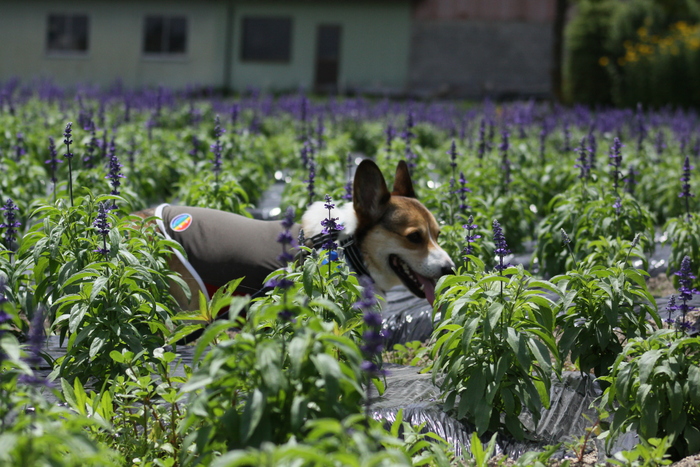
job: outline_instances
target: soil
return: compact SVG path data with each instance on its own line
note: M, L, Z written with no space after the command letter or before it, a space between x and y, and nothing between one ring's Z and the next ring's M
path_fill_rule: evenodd
M650 293L655 297L667 297L678 292L672 282L665 273L661 273L654 277L649 277L647 280L647 286Z

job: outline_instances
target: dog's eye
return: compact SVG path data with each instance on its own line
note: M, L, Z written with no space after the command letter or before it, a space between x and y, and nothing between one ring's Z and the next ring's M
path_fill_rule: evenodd
M421 233L416 231L409 234L406 237L411 243L418 244L422 243L423 239Z

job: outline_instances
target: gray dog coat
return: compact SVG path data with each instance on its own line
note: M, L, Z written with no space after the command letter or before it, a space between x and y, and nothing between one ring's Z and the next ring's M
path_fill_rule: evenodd
M284 230L280 221L262 221L222 211L211 209L163 204L157 207L155 213L159 229L164 236L179 243L186 252L186 258L176 249L175 254L196 280L207 299L218 289L232 280L245 277L236 291L246 294L252 294L263 288L265 279L271 272L287 265L278 258L282 252L282 247L277 241L279 236ZM298 238L300 226L296 223L291 230L292 238Z

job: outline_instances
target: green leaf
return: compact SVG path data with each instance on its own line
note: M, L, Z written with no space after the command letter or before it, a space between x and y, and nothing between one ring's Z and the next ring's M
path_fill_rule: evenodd
M696 453L700 451L700 431L697 427L687 424L683 433L684 438L688 446L687 454Z
M692 403L696 407L700 407L700 367L694 365L688 366L688 391L689 397Z
M500 319L504 306L501 302L493 302L489 307L487 311L487 320L484 324L489 326L484 328L484 335L490 335L496 327Z
M109 354L111 359L115 362L120 364L125 362L125 359L123 355L119 351L113 350Z
M641 411L640 422L640 427L639 431L641 436L648 439L649 438L656 437L658 428L659 415L659 407L660 405L658 397L653 393L649 393L647 397L644 398L643 404L640 404Z
M481 403L476 406L475 420L475 424L478 432L481 437L484 433L488 430L493 406L485 403Z
M327 398L330 400L334 400L338 397L339 389L339 381L342 376L338 361L329 355L327 354L319 354L311 357L311 359L324 380L327 393Z
M470 439L471 443L470 450L476 466L480 466L485 465L484 462L485 454L482 443L478 436L476 432L473 432Z
M61 378L61 382L62 392L65 400L70 406L72 408L84 414L84 407L82 411L81 411L77 404L77 401L75 397L75 393L73 388L65 379Z
M249 397L246 403L241 419L241 431L242 441L244 442L248 441L258 426L264 412L266 405L265 397L261 391L256 388Z
M93 285L89 300L92 304L98 295L105 287L109 281L109 277L104 276L100 276L92 283Z
M649 376L651 375L657 360L662 354L660 350L656 349L653 349L646 352L640 357L638 361L639 371L639 380L641 384L645 384L649 381Z
M518 362L523 371L524 371L528 374L532 363L531 358L528 352L527 345L523 336L511 327L508 327L506 338L507 342L515 354Z

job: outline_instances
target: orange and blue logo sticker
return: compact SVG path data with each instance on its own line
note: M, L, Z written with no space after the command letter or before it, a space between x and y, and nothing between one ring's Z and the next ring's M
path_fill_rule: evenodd
M186 230L192 223L193 218L190 214L186 213L182 213L173 218L170 223L170 228L175 232L182 232Z

